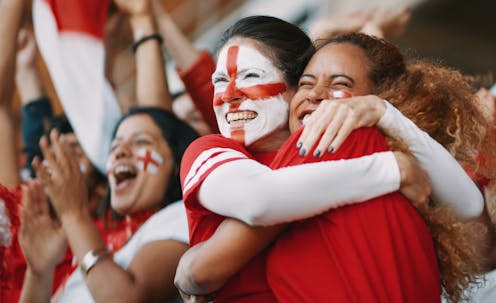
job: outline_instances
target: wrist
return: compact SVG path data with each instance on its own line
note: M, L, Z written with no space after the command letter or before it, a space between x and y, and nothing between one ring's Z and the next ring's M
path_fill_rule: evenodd
M27 275L34 278L38 280L51 279L56 266L56 264L51 265L47 265L45 268L41 269L36 269L27 262L26 272L26 276Z
M137 40L144 36L152 34L156 32L156 28L153 17L151 14L138 14L140 15L135 15L131 16L130 20L132 28L134 40Z
M80 209L68 210L58 213L62 226L75 226L85 222L89 221L93 222L90 214L88 210L84 207Z

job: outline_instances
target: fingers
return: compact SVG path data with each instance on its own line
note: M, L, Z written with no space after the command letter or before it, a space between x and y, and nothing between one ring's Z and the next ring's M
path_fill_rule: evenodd
M348 137L351 133L351 132L360 127L360 126L355 115L352 114L347 116L343 123L341 127L335 136L333 140L327 143L324 143L322 148L327 148L328 151L331 152L338 150L343 143Z
M331 104L327 107L323 102L311 116L306 123L305 127L298 141L297 148L300 148L300 156L305 156L311 149L314 146L318 139L324 132L329 124L333 121L335 114L335 107ZM318 156L323 153L315 150L316 156Z
M331 123L327 127L324 134L321 139L315 151L314 156L319 157L323 154L323 151L327 151L331 153L336 150L331 144L335 137L342 127L343 123L346 119L346 113L342 110L335 114L335 116Z

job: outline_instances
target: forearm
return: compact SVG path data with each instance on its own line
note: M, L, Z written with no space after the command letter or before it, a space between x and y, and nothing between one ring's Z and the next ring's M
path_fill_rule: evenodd
M24 5L25 0L2 0L0 3L0 31L2 34L2 38L0 41L0 104L6 102L11 96L13 89L13 79L12 75L14 72L14 59L17 46L17 35L21 23Z
M475 184L465 172L461 166L446 149L427 134L421 130L411 121L405 117L395 108L390 104L386 102L387 108L378 125L381 129L389 135L406 143L419 164L427 172L432 184L432 196L436 202L452 206L459 215L467 219L479 216L482 211L484 203L482 195Z
M35 67L25 67L21 68L18 68L16 72L16 84L19 94L22 105L26 105L35 100L36 100L45 95L42 82L41 77L38 71Z
M45 274L38 275L32 272L28 266L25 275L23 285L19 301L19 303L46 303L50 302L51 291L52 285L53 275L53 271L50 271Z
M87 274L83 273L86 284L95 302L140 302L136 297L134 278L128 272L117 264L109 256L99 261ZM91 250L95 251L105 249L105 245L96 227L92 221L89 214L62 216L62 225L68 239L71 249L79 265L85 254ZM105 283L106 287L100 287ZM112 280L112 284L107 282Z
M361 202L398 190L400 183L400 174L394 155L390 152L384 152L353 159L306 164L276 170L272 170L262 165L256 166L247 160L233 161L220 166L206 178L200 188L199 195L202 205L214 212L229 217L236 218L251 225L269 225L293 221L315 216L332 208L336 208L347 204Z
M162 10L159 10L157 17L158 28L160 33L166 42L165 47L172 57L173 58L178 69L183 70L188 70L197 60L200 53L186 36L182 32L168 14Z
M170 95L168 89L164 60L162 55L160 43L155 38L142 43L137 49L135 54L137 70L137 98L139 106L150 106L163 108L167 110L172 110ZM138 15L131 16L131 23L135 42L145 36L156 33L156 29L153 18L151 14Z
M251 227L239 221L231 219L225 219L217 229L213 236L206 241L196 245L191 248L185 253L181 259L176 273L175 282L176 286L184 292L189 294L200 295L205 295L210 294L218 290L234 275L238 272L255 256L268 246L279 233L286 227L282 225L267 227Z
M9 109L7 105L0 105L0 133L2 134L0 137L0 183L7 187L12 188L16 187L19 183L19 176L18 172L15 133L14 125L12 119L10 107Z

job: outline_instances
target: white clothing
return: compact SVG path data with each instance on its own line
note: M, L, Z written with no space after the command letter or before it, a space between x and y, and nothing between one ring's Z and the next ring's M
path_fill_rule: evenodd
M187 244L189 243L188 227L185 208L182 201L178 201L161 210L148 219L136 232L125 246L113 255L113 261L123 268L127 268L135 255L144 245L154 241L165 240L175 240ZM94 302L89 290L85 284L83 274L79 268L73 272L67 281L63 289L59 289L53 301L57 303L85 303Z
M202 171L209 173L199 191L200 203L211 211L224 216L236 218L252 225L269 225L298 220L317 215L331 208L339 207L352 201L358 202L367 200L399 189L400 176L394 157L384 158L361 157L356 159L306 164L272 171L254 160L240 160L239 152L232 151L221 151L212 149L206 151L197 158L198 165L193 164L190 173L198 172L193 179L186 178L183 191L186 193L196 181L201 179ZM452 206L459 215L465 218L473 218L479 216L483 207L483 197L477 187L460 165L441 145L420 129L393 106L386 101L386 110L378 125L390 135L405 142L421 166L427 173L432 183L433 196L436 201ZM222 164L212 171L210 162L220 158ZM226 157L238 158L238 161L226 161ZM209 155L216 155L207 161ZM229 180L228 186L225 180Z
M393 106L385 101L386 105L386 111L377 125L387 134L406 143L421 167L426 171L432 184L432 196L436 202L445 204L454 208L458 215L468 219L478 217L482 212L484 205L484 200L482 194L474 183L453 156L436 141L418 127Z

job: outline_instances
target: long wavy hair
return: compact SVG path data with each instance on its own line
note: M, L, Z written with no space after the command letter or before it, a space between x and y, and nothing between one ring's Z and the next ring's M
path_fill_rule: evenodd
M461 73L435 64L418 62L407 64L398 48L385 40L358 33L352 33L335 37L327 40L317 41L317 50L329 44L348 43L361 48L369 61L369 77L375 85L374 93L390 102L419 127L441 144L463 165L475 172L484 168L480 167L477 155L483 155L486 167L490 167L494 160L494 140L487 140L489 126L476 107L475 99L470 86ZM487 233L482 223L461 221L449 207L431 201L429 204L416 206L418 211L423 217L430 229L436 250L444 295L450 302L458 302L465 299L464 290L476 282L477 275L482 271L484 262L475 247L480 244ZM388 138L391 149L408 151L406 146L401 142ZM485 175L490 176L492 172L484 171ZM476 239L478 234L482 239Z

